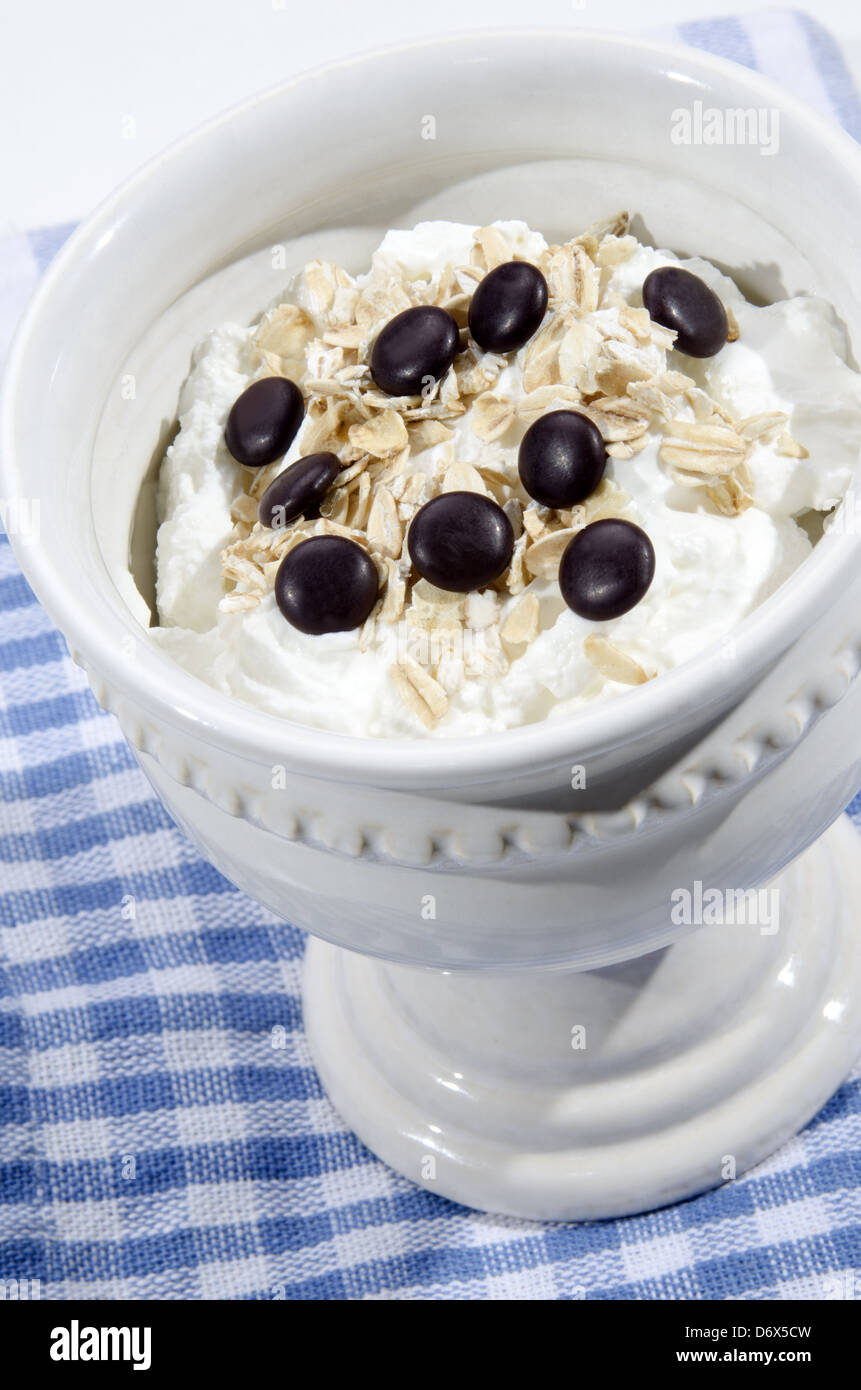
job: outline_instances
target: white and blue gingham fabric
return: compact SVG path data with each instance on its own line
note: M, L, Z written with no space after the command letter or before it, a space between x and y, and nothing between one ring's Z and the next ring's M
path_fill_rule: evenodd
M303 1036L300 1002L301 932L272 918L204 862L154 798L111 717L99 709L0 535L0 1281L38 1281L42 1298L241 1298L604 1299L819 1298L861 1296L861 1085L856 1072L801 1135L756 1170L708 1195L652 1214L617 1221L544 1226L476 1214L411 1185L378 1162L343 1125L320 1089ZM776 10L752 17L687 24L673 35L764 71L837 118L861 139L861 109L843 59L831 37L806 15ZM0 243L0 352L34 283L71 228L29 232Z

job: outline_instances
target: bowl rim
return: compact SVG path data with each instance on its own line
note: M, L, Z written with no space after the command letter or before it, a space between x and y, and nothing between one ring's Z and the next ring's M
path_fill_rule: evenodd
M147 640L133 613L110 610L108 626L95 624L74 600L69 580L43 545L13 546L20 568L85 669L161 721L222 750L266 765L282 759L292 771L362 784L416 790L493 782L500 777L540 771L576 751L579 762L607 748L620 748L672 724L674 713L697 702L717 705L745 694L746 657L778 658L805 629L803 614L823 608L860 557L861 537L846 532L825 534L799 568L732 633L737 660L715 661L716 643L646 685L563 716L500 731L467 736L398 738L347 735L295 722L259 709L208 685ZM538 42L639 54L691 75L721 80L749 90L752 101L771 102L824 145L850 178L861 184L861 149L837 123L813 110L775 82L733 61L677 43L598 30L507 27L437 35L367 50L309 69L226 108L178 138L132 173L80 223L42 277L10 344L0 398L0 495L17 496L18 393L30 342L43 316L50 316L54 290L119 214L167 163L183 158L200 140L212 138L222 127L290 91L358 66L436 51L441 59L456 45ZM126 662L120 638L132 636L144 650L140 660Z

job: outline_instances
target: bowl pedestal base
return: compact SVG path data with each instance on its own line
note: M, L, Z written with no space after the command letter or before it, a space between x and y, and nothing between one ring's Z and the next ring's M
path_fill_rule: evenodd
M765 889L746 897L723 895L723 904L692 889L673 904L679 920L693 919L689 934L666 949L606 968L494 974L418 970L354 954L314 938L309 942L305 982L305 1019L312 1054L325 1088L344 1119L379 1157L411 1180L467 1206L532 1219L571 1220L614 1217L668 1204L732 1179L767 1156L809 1120L844 1079L861 1047L861 842L845 816Z

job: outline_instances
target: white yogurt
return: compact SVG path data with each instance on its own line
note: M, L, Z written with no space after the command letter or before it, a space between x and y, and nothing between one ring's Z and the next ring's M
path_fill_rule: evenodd
M685 371L736 418L774 411L786 413L789 433L809 452L805 458L786 457L773 443L755 443L748 458L755 504L735 517L714 510L702 491L676 486L659 458L659 430L633 459L609 461L605 475L629 496L627 515L649 534L656 553L655 579L642 601L618 620L597 624L586 622L564 606L555 580L531 581L541 607L541 633L501 670L484 624L503 619L519 598L473 596L467 649L450 652L436 674L448 693L448 711L429 731L400 698L389 671L403 649L403 626L380 627L367 650L360 650L358 631L310 637L288 625L270 592L250 612L219 612L226 589L219 556L234 532L229 508L241 488L241 471L223 445L223 430L229 407L258 372L253 330L229 324L213 331L199 346L180 400L180 431L161 468L157 565L159 626L149 635L189 671L226 693L286 719L338 732L370 737L472 735L563 716L630 688L604 677L584 655L583 638L598 632L658 676L724 638L805 559L811 544L795 517L832 507L849 485L861 441L861 378L846 365L846 342L833 310L822 300L803 296L760 309L748 303L733 282L706 262L642 247L612 272L609 288L639 307L643 279L654 267L678 262L709 283L737 318L740 336L711 359L697 361L654 346L655 370ZM436 221L386 235L374 259L375 273L433 279L448 265L468 262L475 228ZM457 460L488 463L515 479L520 426L490 444L473 434L470 411L454 423ZM519 253L534 258L545 247L544 239L521 223L497 224ZM504 370L492 391L516 400L522 395L523 349ZM301 275L286 294L318 321L321 307ZM409 469L433 471L445 444L412 457ZM285 458L288 463L304 453L302 428Z

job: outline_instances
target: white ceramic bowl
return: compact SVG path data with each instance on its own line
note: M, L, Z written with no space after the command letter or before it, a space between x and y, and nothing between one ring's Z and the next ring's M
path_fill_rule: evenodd
M13 348L4 395L0 497L40 499L42 535L14 540L23 568L169 809L222 871L277 912L363 956L312 941L306 969L306 1022L314 1059L337 1106L370 1146L413 1179L461 1201L530 1217L617 1215L675 1199L744 1171L806 1121L844 1076L861 1041L861 959L855 915L861 888L855 833L842 823L778 879L780 921L693 933L670 915L678 887L750 889L786 865L838 815L861 779L857 732L861 710L861 547L852 509L795 575L739 629L732 661L709 652L657 681L570 720L462 742L365 742L296 727L227 700L174 665L146 639L154 538L153 485L194 341L219 320L252 317L274 296L271 245L305 234L302 259L336 250L345 224L404 225L425 214L480 221L515 214L557 238L624 205L638 210L653 241L724 263L751 294L820 291L838 307L856 344L861 340L861 154L850 140L750 73L701 54L581 33L466 36L414 45L327 68L265 94L203 128L143 170L78 231L46 276ZM779 108L780 148L674 145L671 113L697 100L717 108ZM418 971L369 957L483 971ZM586 767L587 792L570 790L572 764Z
M172 812L221 871L277 912L336 942L390 959L452 966L597 965L670 942L669 892L691 878L750 887L789 861L837 815L861 776L852 730L857 727L861 541L851 525L826 536L803 567L738 630L734 661L707 652L659 680L571 719L466 741L364 741L299 727L231 701L178 668L145 638L146 607L130 576L130 555L144 591L152 543L151 488L193 342L215 322L239 313L249 320L274 293L269 247L304 234L310 256L348 223L402 224L415 208L462 220L517 215L558 236L625 205L637 209L654 241L725 264L751 293L821 292L836 305L856 343L861 341L861 155L852 141L753 74L709 56L646 42L567 32L474 35L414 44L320 69L249 101L181 141L131 179L77 231L46 275L13 346L3 398L1 496L41 499L39 541L13 540L25 573L87 672L99 700L115 712L145 771ZM670 139L672 111L697 99L708 105L780 109L780 151L767 158L754 146L683 146ZM570 790L571 764L586 766L587 792ZM287 789L273 790L272 768L287 768ZM436 119L436 139L421 138L425 116ZM428 894L435 898L435 919L420 909Z

